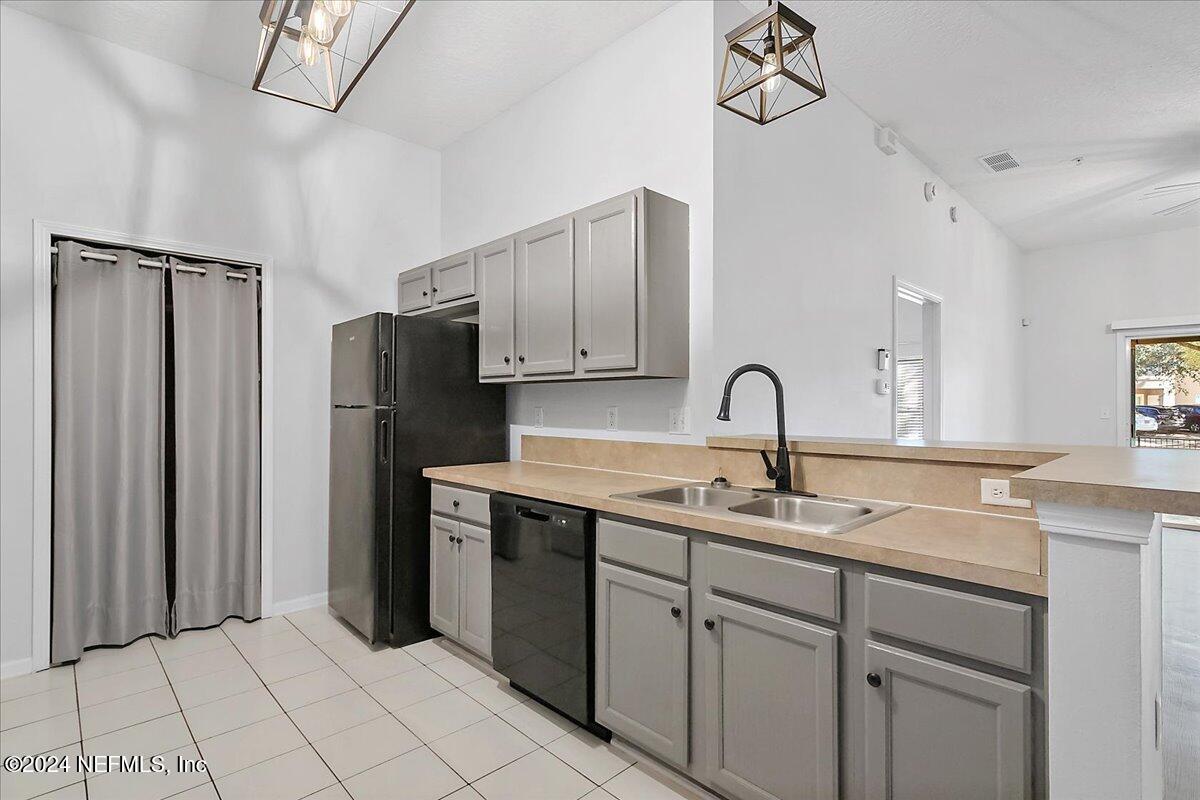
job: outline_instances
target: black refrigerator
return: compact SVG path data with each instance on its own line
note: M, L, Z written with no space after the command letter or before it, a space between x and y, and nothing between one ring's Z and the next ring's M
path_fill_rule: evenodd
M429 625L430 482L420 474L425 467L503 461L508 457L504 386L478 382L478 326L466 323L376 313L332 326L329 530L329 606L371 641L403 646L435 636Z

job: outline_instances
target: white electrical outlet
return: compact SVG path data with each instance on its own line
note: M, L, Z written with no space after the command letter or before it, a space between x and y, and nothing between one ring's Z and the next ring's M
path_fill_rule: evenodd
M669 408L669 425L668 430L669 434L685 435L690 433L690 407Z
M606 411L606 429L610 431L614 431L618 430L618 406L609 406Z
M534 407L534 427L539 428L544 427L544 407Z
M1027 499L1011 498L1010 493L1010 481L1001 479L981 479L981 504L1010 507L1031 508L1031 501Z
M1108 420L1112 418L1112 412L1110 408L1106 407L1102 407L1100 410L1100 420Z

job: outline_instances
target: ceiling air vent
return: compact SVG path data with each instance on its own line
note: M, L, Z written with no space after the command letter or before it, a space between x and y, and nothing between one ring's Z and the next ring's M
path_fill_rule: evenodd
M1009 151L1005 150L981 156L977 159L987 170L993 173L998 173L1019 167L1020 165Z

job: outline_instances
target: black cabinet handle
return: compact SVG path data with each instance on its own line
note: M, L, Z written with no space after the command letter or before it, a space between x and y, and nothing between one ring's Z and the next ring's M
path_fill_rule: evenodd
M455 539L456 543L461 545L463 543L463 539L462 537L458 537Z
M677 619L681 617L682 612L679 607L671 607L671 616Z
M867 682L871 687L876 688L880 687L882 683L882 679L880 675L872 672L873 673L868 673L866 678Z
M523 364L525 362L525 358L523 355L519 355L518 358L518 362Z
M511 360L509 356L505 355L507 356L504 356L503 361L505 364L509 364Z
M715 627L715 622L711 619L704 619L704 627L708 630L712 631Z
M581 357L585 358L588 356L588 352L586 348L581 348L580 353Z

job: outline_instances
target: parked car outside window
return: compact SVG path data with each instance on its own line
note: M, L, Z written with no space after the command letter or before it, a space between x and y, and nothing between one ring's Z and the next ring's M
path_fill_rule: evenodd
M1146 407L1137 407L1135 417L1135 431L1138 433L1150 433L1157 432L1159 428L1158 416Z

